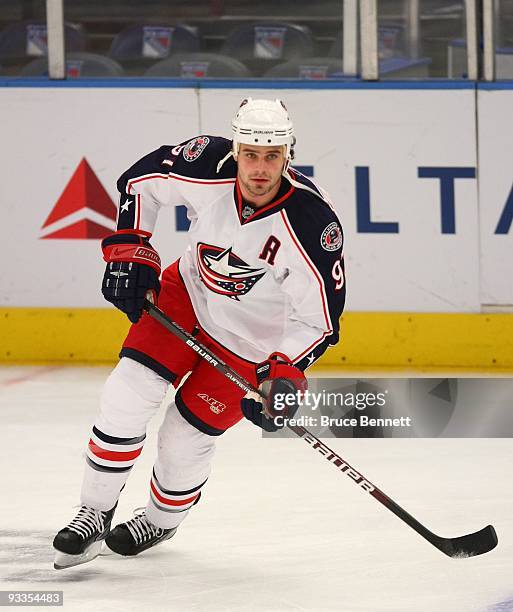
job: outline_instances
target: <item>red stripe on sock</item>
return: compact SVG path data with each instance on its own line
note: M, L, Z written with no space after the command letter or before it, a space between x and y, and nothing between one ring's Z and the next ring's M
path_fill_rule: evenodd
M155 486L152 480L150 483L151 489L158 500L162 503L166 505L176 506L180 506L185 505L194 501L198 497L199 493L189 498L182 500L170 500L160 495Z
M110 451L103 449L96 444L91 438L89 444L89 448L93 454L99 458L112 461L127 461L135 459L139 456L142 451L142 447L136 450L132 451L123 452L119 451Z

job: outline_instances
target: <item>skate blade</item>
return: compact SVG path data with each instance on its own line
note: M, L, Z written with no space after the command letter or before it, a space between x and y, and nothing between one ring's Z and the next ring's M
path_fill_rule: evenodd
M92 543L84 553L78 554L67 554L57 550L54 560L54 569L58 570L65 569L82 564L86 563L99 556L102 550L103 540Z

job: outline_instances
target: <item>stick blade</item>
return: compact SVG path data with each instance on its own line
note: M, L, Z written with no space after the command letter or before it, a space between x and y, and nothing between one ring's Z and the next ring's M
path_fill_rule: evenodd
M493 525L489 525L479 531L459 537L453 538L438 538L434 543L436 547L451 558L464 558L476 556L486 553L494 549L498 543L498 538Z

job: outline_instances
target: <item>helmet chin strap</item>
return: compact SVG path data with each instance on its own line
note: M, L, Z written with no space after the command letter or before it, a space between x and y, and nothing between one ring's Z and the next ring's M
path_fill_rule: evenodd
M233 157L236 162L236 157L233 151L234 150L230 150L228 154L222 159L220 161L217 166L216 171L216 173L219 173L222 168L222 167L227 160L231 157Z

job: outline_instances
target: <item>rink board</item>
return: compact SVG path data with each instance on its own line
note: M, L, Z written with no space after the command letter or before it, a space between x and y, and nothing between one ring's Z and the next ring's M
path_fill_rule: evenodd
M481 243L480 268L480 301L484 304L513 304L513 276L511 272L511 263L513 259L513 165L511 152L513 148L513 81L508 89L491 89L495 84L479 89L478 96L479 122L479 156L478 161L480 176L478 184L480 208L480 239Z
M123 318L107 308L99 290L104 267L97 238L88 233L95 224L110 232L115 227L116 177L138 158L164 143L177 143L201 132L229 136L228 124L241 97L283 97L293 113L298 138L296 164L328 190L344 226L347 279L347 315L340 345L326 353L322 366L347 365L417 367L441 366L491 368L512 366L513 315L481 315L482 310L508 313L513 310L513 280L509 269L513 244L510 218L513 214L513 171L511 167L513 90L504 87L491 89L464 83L293 84L249 83L208 83L109 81L55 83L2 81L0 86L0 112L12 119L3 127L4 155L1 209L9 227L24 229L4 233L5 248L14 265L5 266L0 294L2 343L0 359L15 361L113 361L126 328ZM188 245L183 212L172 204L162 211L152 240L167 265L178 257ZM90 174L71 195L66 190L84 159ZM111 205L91 199L91 181L102 186Z
M0 298L0 307L104 307L99 287L104 268L97 238L89 237L82 223L96 224L110 231L115 226L116 180L121 173L143 155L164 144L175 144L202 132L230 137L230 119L243 96L282 97L290 108L297 129L296 164L328 191L344 227L347 276L347 308L353 311L418 312L480 312L480 231L476 128L476 92L469 83L466 88L424 89L395 88L291 89L211 88L162 88L0 87L0 113L11 118L1 130L9 153L3 163L2 211L11 226L25 230L6 233L4 248L15 257L16 264L4 270ZM179 258L187 244L186 231L174 202L161 211L153 241L166 265ZM508 282L489 265L488 286ZM111 204L91 195L100 182ZM85 180L75 173L85 159L90 170ZM502 303L513 304L513 297L505 290ZM504 107L504 125L509 118ZM20 125L25 138L19 139Z
M513 370L513 314L472 314L347 312L341 319L341 342L328 350L315 366L322 368L381 368L424 369L445 367L490 370ZM2 340L0 351L0 361L41 363L56 362L95 363L115 362L130 323L124 315L112 309L20 309L0 309L0 336Z

